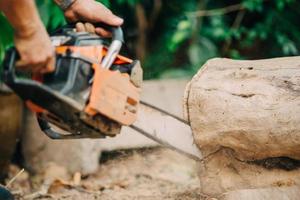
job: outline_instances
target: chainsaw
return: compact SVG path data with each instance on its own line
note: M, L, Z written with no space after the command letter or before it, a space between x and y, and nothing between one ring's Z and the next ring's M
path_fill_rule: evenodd
M50 37L55 50L56 58L55 71L42 75L33 75L29 77L15 68L15 64L19 57L15 48L7 50L3 65L3 80L13 91L23 99L29 109L36 113L38 123L42 131L49 137L56 140L63 139L98 138L114 137L120 133L122 126L127 126L164 146L171 148L196 160L202 159L201 153L195 144L190 126L186 121L161 109L140 100L140 96L143 79L143 73L140 62L120 55L120 51L124 41L122 27L112 27L102 24L96 24L112 32L112 37L111 41L91 33L83 32L76 32L74 25L66 25L53 32ZM180 126L180 132L173 132Z

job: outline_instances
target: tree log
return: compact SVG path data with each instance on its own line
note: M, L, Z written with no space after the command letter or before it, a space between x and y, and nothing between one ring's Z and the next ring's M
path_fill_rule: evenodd
M226 193L223 199L248 199L242 197L251 195L257 199L273 199L275 193L265 196L266 191L276 191L287 192L287 199L297 199L300 195L300 191L289 188L300 185L300 69L300 57L288 57L253 61L236 61L228 59L215 59L209 60L187 86L184 101L185 116L190 122L196 143L201 150L205 158L200 167L200 179L203 192L209 195L218 196ZM285 196L278 196L274 199L285 198ZM269 190L263 190L259 188L269 188Z

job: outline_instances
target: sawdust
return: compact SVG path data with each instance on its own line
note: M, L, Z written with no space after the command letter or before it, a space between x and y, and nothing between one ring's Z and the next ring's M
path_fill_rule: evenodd
M101 164L97 173L86 177L82 177L76 184L72 184L72 174L68 180L64 177L58 177L50 183L50 190L44 191L45 185L45 175L37 175L30 178L26 172L21 179L16 181L12 184L11 189L14 193L17 199L39 199L43 200L60 199L68 200L75 199L84 199L91 200L95 199L108 200L130 200L134 199L153 200L159 199L174 200L190 200L207 199L200 194L200 186L197 174L197 163L174 152L163 148L155 148L151 149L147 149L106 153L102 155ZM63 181L58 178L64 179Z

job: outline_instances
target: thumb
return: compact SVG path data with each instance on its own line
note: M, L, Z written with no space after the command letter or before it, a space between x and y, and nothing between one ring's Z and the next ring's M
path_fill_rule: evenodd
M40 70L40 73L44 74L45 73L50 73L55 71L55 64L56 60L54 56L50 57L47 61L47 63L45 67Z
M123 24L124 20L121 18L113 14L109 9L102 5L99 5L99 11L101 8L101 12L96 12L100 14L97 15L97 21L101 21L102 22L112 26L121 26Z
M121 18L113 14L111 14L112 16L111 20L110 18L111 21L110 22L111 24L109 25L121 26L123 24L124 20Z

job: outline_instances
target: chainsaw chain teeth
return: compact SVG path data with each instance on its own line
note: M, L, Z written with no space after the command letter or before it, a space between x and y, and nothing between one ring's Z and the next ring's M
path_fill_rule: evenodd
M90 116L85 113L82 113L80 117L85 123L97 129L105 136L110 137L114 137L120 134L122 126L118 123L111 120L99 114L95 116Z

